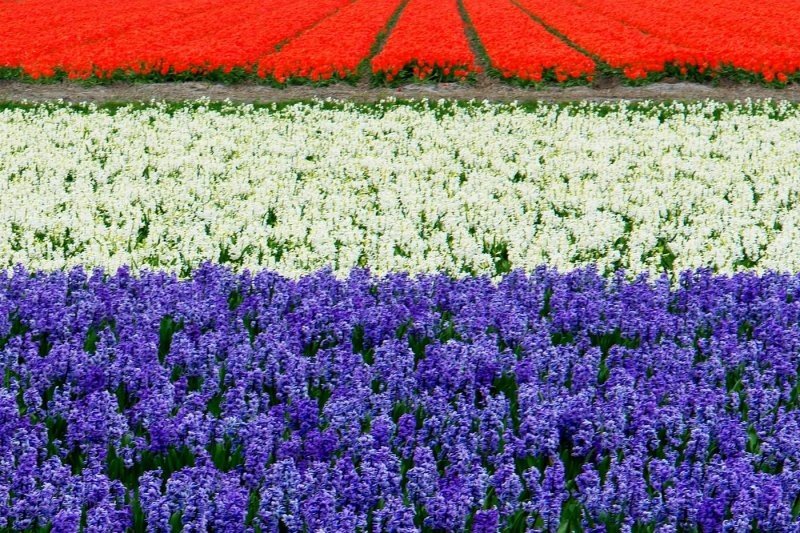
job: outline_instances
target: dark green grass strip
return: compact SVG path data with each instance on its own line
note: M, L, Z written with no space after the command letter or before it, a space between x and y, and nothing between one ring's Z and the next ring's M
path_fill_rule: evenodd
M216 101L190 101L166 103L150 102L110 102L95 104L60 102L37 103L13 101L0 101L0 112L9 111L46 109L54 112L65 109L80 113L105 113L112 116L120 111L153 109L159 108L169 115L185 112L191 112L203 109L226 115L235 114L245 115L253 110L267 110L278 113L293 105L304 104L327 110L350 110L380 116L397 108L408 107L421 111L430 111L439 116L448 116L460 109L466 109L477 113L486 110L502 113L505 108L533 112L543 109L553 109L570 116L591 113L601 117L618 111L624 107L627 111L657 118L662 121L675 116L697 115L698 105L708 119L722 120L725 111L743 109L746 114L764 116L777 121L800 114L800 102L784 102L774 100L752 101L748 103L718 102L712 113L705 109L698 102L681 100L590 103L583 101L553 103L535 100L513 104L487 103L471 100L456 100L428 101L395 99L378 102L365 102L359 103L332 101L301 100L269 103L250 103L244 104ZM672 107L675 102L684 105Z

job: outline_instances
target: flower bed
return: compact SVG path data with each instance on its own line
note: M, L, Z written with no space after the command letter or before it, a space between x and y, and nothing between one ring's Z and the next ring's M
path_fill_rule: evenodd
M402 6L402 0L355 0L286 44L283 48L266 56L259 62L258 75L262 77L269 77L279 83L285 83L294 80L310 80L316 82L356 77L359 66L372 54L372 49L379 35Z
M721 273L746 269L800 271L800 174L800 117L796 108L787 104L681 104L537 106L400 104L387 102L373 106L308 104L261 108L207 105L122 107L113 111L51 106L0 110L0 261L0 266L51 270L76 266L158 268L185 274L207 259L239 269L271 269L293 277L329 266L341 277L359 265L380 274L391 271L501 274L512 268L533 269L542 264L564 269L595 263L604 274L620 270L676 274L684 269L708 266Z
M461 0L464 9L493 69L504 79L514 78L522 82L542 82L547 74L551 74L554 80L560 82L584 78L591 79L595 73L595 64L590 58L574 49L548 31L515 5L507 0Z
M800 362L800 276L741 274L729 279L701 271L684 274L675 289L665 280L606 280L591 269L562 274L547 269L507 275L497 286L486 277L457 280L441 275L372 277L358 270L342 281L323 271L294 281L269 272L241 275L207 264L186 281L156 272L133 277L127 272L16 273L0 278L0 362L5 385L0 390L0 526L17 529L52 527L57 531L143 529L306 531L523 530L526 526L549 531L638 527L647 530L786 530L797 525L800 470L797 366Z
M8 105L0 109L0 465L0 529L39 531L396 531L789 531L800 529L800 229L800 108L784 103L506 105L385 102L374 105L321 103L259 106L199 103L109 106Z
M473 51L464 37L465 21L471 18L490 59L492 75L525 83L591 81L595 69L628 82L673 76L707 82L719 77L780 85L797 80L800 69L800 11L793 2L755 2L744 0L673 1L647 0L489 0L490 8L476 1L390 0L323 0L311 3L298 0L132 0L113 3L102 0L82 0L79 10L68 0L5 0L0 15L0 77L31 79L69 78L100 80L116 79L153 81L200 79L229 82L314 83L371 76L368 66L372 59L371 82L397 83L403 80L475 78L482 65L474 63ZM391 22L400 17L397 36L392 36Z
M400 79L416 78L420 80L432 77L442 80L452 79L461 80L478 70L473 53L468 42L456 0L409 0L381 51L370 61L373 74L384 77L387 82Z

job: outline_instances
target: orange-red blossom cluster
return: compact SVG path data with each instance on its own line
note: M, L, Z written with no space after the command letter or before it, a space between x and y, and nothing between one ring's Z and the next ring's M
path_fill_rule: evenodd
M437 72L447 77L462 78L479 70L475 63L475 57L466 36L465 29L456 0L409 0L398 21L381 52L372 60L371 65L373 74L383 75L387 81L392 81L402 70L410 70L415 78L424 79Z
M277 52L269 55L262 59L258 72L261 77L269 76L282 84L292 78L305 78L314 81L328 80L335 76L344 78L355 75L359 66L368 56L377 36L400 6L401 0L356 0L288 43Z
M597 61L621 71L627 78L642 78L671 66L686 75L690 69L714 75L723 69L738 69L771 81L785 82L800 73L800 0L406 0L389 0L81 0L78 8L73 0L0 0L0 68L19 69L32 78L50 77L61 71L71 78L106 77L122 72L135 75L228 72L238 68L283 83L298 77L317 81L358 75L359 67L377 52L370 65L373 74L389 81L405 71L420 79L436 74L460 79L480 70L460 7L461 2L491 66L504 77L540 82L549 72L559 81L593 77ZM398 12L400 17L379 51L380 37Z
M505 78L517 78L527 81L542 82L544 72L549 70L553 72L560 83L572 78L592 78L596 67L593 61L556 37L508 0L463 0L467 13L492 65Z

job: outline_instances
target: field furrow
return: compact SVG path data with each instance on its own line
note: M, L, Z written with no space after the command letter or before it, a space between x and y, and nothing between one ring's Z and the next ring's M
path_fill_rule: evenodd
M466 37L464 25L459 13L457 0L410 0L382 50L371 62L372 72L391 81L404 74L420 79L425 79L433 75L439 78L465 78L469 73L477 71L475 58Z
M626 77L634 79L646 77L649 72L662 72L667 65L685 66L701 64L703 56L699 51L676 45L666 40L644 33L636 28L594 11L589 7L584 8L568 0L516 0L520 6L574 43L612 67L621 70Z
M595 69L594 61L571 47L549 32L509 0L463 0L464 6L476 33L485 50L492 67L504 78L516 78L527 81L541 82L550 71L558 82L572 78L591 77Z
M360 64L368 57L379 35L399 8L403 0L359 0L343 8L334 15L286 44L281 50L265 57L260 61L259 76L270 77L280 82L284 82L291 78L302 78L316 81L350 77L356 74Z
M731 4L726 8L713 9L717 21L713 23L691 15L698 9L691 0L667 3L654 0L601 0L589 2L582 0L571 0L588 9L634 26L642 31L681 46L703 51L707 67L716 70L728 67L758 75L767 81L785 81L800 70L800 48L769 42L750 34L750 25L762 22L758 16L743 16L736 22L726 19L727 10L736 8ZM776 24L783 24L781 20L773 16Z

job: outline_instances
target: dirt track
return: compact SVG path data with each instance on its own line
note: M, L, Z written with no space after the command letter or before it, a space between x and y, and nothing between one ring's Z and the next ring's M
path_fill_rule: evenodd
M800 86L796 85L781 89L766 88L758 85L736 84L723 84L715 86L683 82L661 82L639 87L624 86L613 80L593 86L563 87L547 87L539 89L520 88L485 78L473 84L448 83L444 84L417 84L394 88L371 87L367 85L338 84L325 87L301 86L278 88L254 84L227 85L202 82L155 83L117 83L106 85L89 85L71 82L42 84L13 81L0 81L0 101L32 101L36 102L61 99L71 102L108 102L160 100L169 101L192 100L204 97L217 101L228 99L235 102L274 102L329 98L359 102L377 101L391 96L402 99L423 98L435 99L444 98L502 101L522 101L539 100L556 102L577 100L610 101L625 99L634 100L702 100L708 98L723 101L770 98L800 102Z

